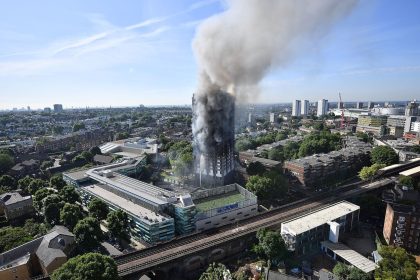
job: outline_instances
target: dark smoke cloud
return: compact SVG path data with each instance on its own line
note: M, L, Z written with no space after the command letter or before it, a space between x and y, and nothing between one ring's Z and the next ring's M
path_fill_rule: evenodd
M284 65L301 51L301 46L319 40L328 32L335 22L350 12L359 0L228 0L227 5L227 10L204 21L198 28L193 43L193 47L200 71L199 84L196 96L197 104L195 108L196 117L193 127L194 136L201 150L205 151L208 144L218 140L219 134L214 132L224 131L223 117L216 114L212 108L223 108L225 104L217 104L225 99L216 97L222 91L226 91L240 99L245 95L253 94L248 90L255 88L271 68ZM226 114L219 110L215 110L221 114Z

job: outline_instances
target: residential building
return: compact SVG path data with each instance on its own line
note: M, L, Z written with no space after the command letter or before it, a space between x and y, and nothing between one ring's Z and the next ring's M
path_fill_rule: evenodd
M312 212L282 223L281 226L281 234L288 250L293 252L297 255L303 255L319 250L322 241L330 240L336 243L340 240L340 233L349 232L358 226L360 207L347 201L342 201L313 212Z
M322 99L318 101L317 110L317 116L323 116L327 114L328 110L328 100Z
M55 114L56 113L58 113L63 112L63 108L62 104L54 104L53 106Z
M419 116L419 104L414 100L407 104L405 111L405 116Z
M361 169L370 158L369 153L370 155L371 145L360 141L355 137L346 137L346 147L338 151L333 151L327 154L316 154L302 158L301 158L284 162L284 167L288 174L297 179L303 186L317 187L325 187L339 179L343 179L353 175Z
M217 133L213 136L206 138L206 147L204 150L199 139L194 139L193 143L194 157L194 171L196 179L196 183L201 187L215 187L233 183L234 171L234 158L235 124L234 120L235 112L235 99L231 94L221 91L216 93L219 99L224 101L223 108L224 112L220 113L221 109L210 106L205 106L209 111L205 113L213 116L217 114L220 118L218 121L213 123L214 128ZM192 102L193 112L196 112L195 108L200 105L201 99L193 96ZM193 123L196 123L197 115L193 113ZM214 139L216 134L218 139Z
M27 280L33 277L50 275L58 268L66 262L69 255L74 248L75 244L74 236L65 226L55 226L48 234L44 236L19 246L13 249L0 254L0 279L22 279Z
M4 193L4 194L0 195L0 215L5 215L7 220L12 220L31 215L34 213L33 201L31 196L22 197L19 193L15 192Z
M419 251L420 249L419 239L420 233L420 213L417 208L413 205L400 204L394 203L388 203L386 211L383 232L384 237L387 244L402 247L410 251Z
M95 146L98 146L103 143L112 139L112 134L109 130L99 129L95 129L91 130L83 130L72 133L67 135L54 137L46 138L36 144L35 148L37 152L41 153L48 152L60 152L60 151L72 149L77 151L81 150L85 150Z
M278 116L274 113L270 113L269 116L270 123L274 124L275 123L277 122Z
M301 115L301 101L299 100L294 100L292 106L292 116L293 116L297 117Z
M309 101L307 100L302 100L301 103L301 115L303 116L307 116L309 111Z

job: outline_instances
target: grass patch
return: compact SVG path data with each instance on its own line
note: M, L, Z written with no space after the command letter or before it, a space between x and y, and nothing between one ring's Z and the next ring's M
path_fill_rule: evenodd
M238 192L232 192L230 193L225 194L218 196L199 200L195 202L196 208L199 212L204 212L209 210L236 203L245 200L245 196Z

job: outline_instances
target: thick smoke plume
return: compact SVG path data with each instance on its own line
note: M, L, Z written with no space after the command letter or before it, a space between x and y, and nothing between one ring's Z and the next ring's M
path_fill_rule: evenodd
M358 0L227 0L227 11L207 19L199 26L193 43L193 47L200 71L199 84L196 95L195 118L193 126L193 131L197 145L200 151L206 151L211 143L218 142L221 136L220 131L233 128L225 126L230 122L225 122L224 116L231 116L229 112L220 112L221 116L215 113L214 108L224 108L224 98L216 97L222 91L235 95L237 99L245 95L253 94L248 89L256 86L272 68L282 66L302 51L302 47L314 43L326 34L335 22L350 12Z

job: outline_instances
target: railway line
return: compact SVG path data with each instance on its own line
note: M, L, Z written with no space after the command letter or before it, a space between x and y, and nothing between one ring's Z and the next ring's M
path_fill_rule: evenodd
M345 186L339 190L317 195L316 197L306 198L283 206L271 211L261 214L240 222L232 227L232 225L221 228L219 233L207 236L202 234L191 236L173 243L164 244L160 246L151 248L145 252L140 251L129 256L122 256L116 260L120 276L126 276L139 271L143 271L159 265L218 245L255 232L259 229L273 226L285 221L322 208L331 203L339 201L366 191L384 186L392 182L392 180L386 178L378 181L356 187L352 185Z

